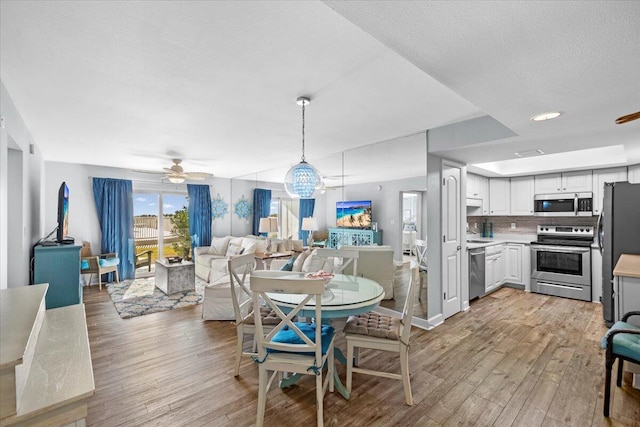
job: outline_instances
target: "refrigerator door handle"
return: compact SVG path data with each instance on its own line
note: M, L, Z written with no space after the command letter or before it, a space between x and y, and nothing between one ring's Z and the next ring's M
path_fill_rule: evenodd
M602 223L603 213L605 212L601 212L601 213L598 217L596 228L597 238L599 250L602 255L603 253L602 230Z

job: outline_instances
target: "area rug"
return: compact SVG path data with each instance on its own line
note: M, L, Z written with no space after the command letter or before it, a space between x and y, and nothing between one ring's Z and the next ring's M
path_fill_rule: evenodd
M148 277L138 279L121 281L120 283L113 283L107 284L107 290L121 318L126 319L153 313L170 310L187 306L201 303L204 290L206 283L200 280L196 276L195 285L195 291L186 291L173 294L167 295L155 286L155 277Z

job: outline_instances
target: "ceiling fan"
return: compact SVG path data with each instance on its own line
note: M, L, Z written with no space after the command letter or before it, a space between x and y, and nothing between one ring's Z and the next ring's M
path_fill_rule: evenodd
M617 118L615 121L616 124L622 124L635 120L640 119L640 111L633 113Z
M181 183L187 180L203 180L212 176L212 174L203 172L185 172L181 164L183 159L172 159L174 164L169 168L163 168L166 173L166 177L170 182L175 183Z

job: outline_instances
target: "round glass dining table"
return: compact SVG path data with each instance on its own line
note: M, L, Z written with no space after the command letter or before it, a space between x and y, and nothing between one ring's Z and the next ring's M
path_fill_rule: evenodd
M384 291L381 285L370 279L351 275L335 274L325 286L325 291L322 296L321 303L322 319L342 318L371 311L376 308L384 297ZM285 312L291 311L304 299L306 295L279 293L267 293L270 299L280 307ZM334 383L336 389L345 399L349 399L350 394L342 383L336 370L334 370ZM312 299L297 315L304 317L315 317L315 299ZM301 374L295 374L280 380L280 387L284 388L292 385L299 380ZM346 365L346 358L340 349L335 347L335 360ZM286 278L301 278L305 273L294 273L286 274L279 272L275 277ZM274 272L267 275L274 277Z
M384 291L381 285L370 279L351 275L337 274L325 285L325 291L322 296L321 302L322 318L339 318L364 313L376 308L384 297ZM267 295L286 312L287 308L294 309L306 296L301 294L268 293ZM315 299L313 299L297 314L304 317L315 317ZM286 275L278 275L282 278L300 278L305 274L296 272Z

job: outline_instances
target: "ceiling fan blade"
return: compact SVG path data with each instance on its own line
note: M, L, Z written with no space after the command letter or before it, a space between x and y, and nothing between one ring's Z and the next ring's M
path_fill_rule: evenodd
M615 121L616 124L622 124L638 119L640 119L640 111L633 113L617 118Z
M213 175L209 173L199 172L190 172L183 174L188 178L186 179L197 180L204 180L204 179L212 177Z
M158 175L165 175L165 172L158 171L144 170L132 169L129 171L136 173L140 173Z

